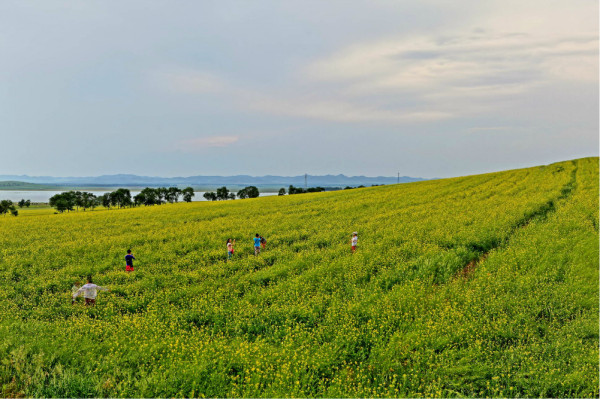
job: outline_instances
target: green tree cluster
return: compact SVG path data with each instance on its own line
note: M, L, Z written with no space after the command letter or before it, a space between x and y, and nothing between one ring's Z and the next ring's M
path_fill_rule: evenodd
M18 211L11 200L1 200L0 203L0 214L5 215L10 212L13 216L17 216L18 215Z
M238 198L242 199L251 198L256 198L260 195L258 188L254 186L248 186L243 189L239 190L237 194Z
M310 187L306 189L301 188L299 187L295 187L292 185L290 185L288 191L289 195L295 194L310 193L317 192L321 192L325 191L325 188L321 187Z
M29 199L25 200L26 199L21 199L18 203L19 208L28 207L31 205L31 201Z
M49 199L49 205L56 208L58 212L71 211L77 208L78 210L81 206L84 210L90 208L92 209L99 205L98 198L91 192L69 191L57 194L56 194Z
M120 188L112 192L105 193L98 197L92 193L75 191L70 191L57 194L50 198L49 202L50 206L55 207L58 212L70 211L81 208L86 209L101 206L108 208L116 207L121 208L125 207L138 206L160 205L167 202L172 203L177 203L182 196L185 202L191 202L195 194L192 187L188 187L182 190L176 187L164 187L154 188L146 187L138 194L132 197L130 190L125 188Z
M209 201L236 200L236 195L238 199L254 198L258 197L260 193L257 187L253 186L249 186L242 189L238 191L237 195L233 192L230 192L228 188L224 186L217 189L216 192L207 192L202 196Z
M135 206L145 205L143 206L157 205L161 205L167 202L170 203L178 203L181 196L184 202L191 202L195 194L193 187L187 187L183 189L179 189L178 187L162 187L154 188L146 187L138 194L133 197L133 201Z

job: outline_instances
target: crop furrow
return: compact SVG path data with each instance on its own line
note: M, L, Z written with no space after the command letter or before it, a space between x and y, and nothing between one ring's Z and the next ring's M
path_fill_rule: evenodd
M466 263L464 267L455 274L455 278L467 278L475 272L480 264L487 258L491 251L507 246L513 236L521 229L526 228L529 224L535 220L541 221L545 221L551 213L556 211L558 202L565 201L572 195L576 188L577 165L574 160L575 167L571 173L571 179L562 188L558 196L548 201L520 220L511 228L510 232L507 236L492 243L492 246L487 250L480 253L479 257Z

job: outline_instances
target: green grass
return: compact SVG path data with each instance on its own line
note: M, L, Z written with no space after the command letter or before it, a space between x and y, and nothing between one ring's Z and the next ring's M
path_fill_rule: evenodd
M84 397L181 397L185 396L238 397L598 397L598 158L588 158L545 166L469 177L334 192L215 203L193 203L118 210L54 214L40 207L37 217L0 217L0 384L3 396ZM112 288L110 293L100 293L96 307L70 306L70 288L74 280L91 273L98 284ZM268 238L267 251L254 258L251 238L257 232ZM130 247L138 259L134 273L124 272L123 256ZM225 239L237 238L235 260L226 262ZM358 253L350 254L350 233L359 231Z

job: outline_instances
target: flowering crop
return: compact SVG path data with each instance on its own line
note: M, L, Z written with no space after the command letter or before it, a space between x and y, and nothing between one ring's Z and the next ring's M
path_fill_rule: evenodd
M171 204L142 208L49 214L37 209L32 217L0 218L0 385L2 396L85 397L290 397L419 397L423 396L566 397L598 397L598 158L587 158L545 166L475 176L333 192L210 203ZM71 306L71 284L89 274L112 291L99 294L96 307ZM251 239L257 232L268 238L267 248L255 258ZM135 272L125 273L124 256L128 247L136 254ZM227 262L226 238L236 238L234 259ZM358 250L350 253L351 232L359 233Z

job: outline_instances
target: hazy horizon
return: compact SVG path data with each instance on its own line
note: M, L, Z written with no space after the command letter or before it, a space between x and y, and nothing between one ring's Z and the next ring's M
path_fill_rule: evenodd
M118 173L91 175L66 175L62 176L54 175L10 174L0 173L0 176L25 176L35 178L41 177L64 178L85 178L90 177L92 178L106 176L125 176L129 175L143 177L172 179L170 178L186 178L198 176L207 177L223 177L246 176L259 178L271 176L280 177L301 177L305 175L304 173L289 175L268 174L262 175L255 175L243 173L239 173L228 175L209 175L205 174L189 175L174 175L170 176L164 175L146 175L131 173ZM597 155L589 155L571 159L566 159L558 160L542 164L534 164L498 170L488 170L479 172L475 172L465 175L447 176L443 177L435 176L412 176L400 174L400 178L404 177L429 179L434 179L460 177L471 175L499 172L506 170L520 169L546 165L583 158L599 157ZM348 177L361 177L374 178L379 177L392 178L396 178L398 174L383 175L369 175L365 174L351 175L340 173L325 173L323 174L307 174L310 176L337 176L342 175Z

